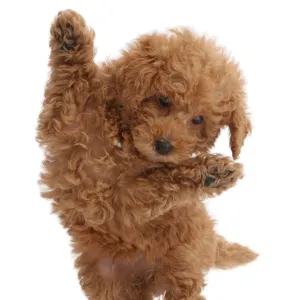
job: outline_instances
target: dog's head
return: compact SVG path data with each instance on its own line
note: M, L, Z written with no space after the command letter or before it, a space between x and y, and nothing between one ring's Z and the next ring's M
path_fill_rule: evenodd
M178 164L197 153L206 152L213 146L222 128L227 125L230 130L230 144L233 157L237 159L245 138L252 128L247 115L243 80L237 65L225 54L223 49L216 46L214 42L203 37L198 37L188 30L172 30L169 35L152 34L143 36L136 40L123 54L121 58L107 65L115 91L115 100L121 109L118 118L127 125L134 148L151 162L168 162Z

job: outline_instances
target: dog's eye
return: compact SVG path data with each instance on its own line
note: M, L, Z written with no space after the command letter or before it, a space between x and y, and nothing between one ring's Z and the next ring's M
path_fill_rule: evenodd
M170 107L172 103L167 97L159 97L159 103L162 107L167 108L165 107Z
M194 117L196 118L192 119L192 123L195 125L198 125L204 122L204 118L201 116L197 116L199 117Z

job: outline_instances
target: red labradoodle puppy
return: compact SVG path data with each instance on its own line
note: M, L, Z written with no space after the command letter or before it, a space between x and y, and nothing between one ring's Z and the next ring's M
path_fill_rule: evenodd
M164 293L167 300L204 299L200 294L204 286L204 275L210 268L229 268L249 262L257 256L251 250L238 244L231 244L215 233L214 224L208 214L202 201L206 198L218 194L234 185L241 176L242 167L228 158L208 154L223 126L229 126L231 134L230 141L233 157L237 158L244 139L251 129L250 123L247 117L242 77L238 68L213 41L195 35L187 30L174 30L168 35L151 34L140 37L118 59L99 66L94 63L94 32L87 27L82 17L74 11L69 10L60 13L53 22L51 30L50 78L46 88L43 109L39 118L37 139L45 149L44 171L40 181L49 188L42 196L52 200L54 210L71 236L74 250L78 255L76 261L81 285L89 300L138 299L145 300Z

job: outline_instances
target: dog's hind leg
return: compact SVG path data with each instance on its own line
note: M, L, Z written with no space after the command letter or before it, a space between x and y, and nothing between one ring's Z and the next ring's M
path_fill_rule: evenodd
M230 269L242 265L249 263L257 258L258 254L254 252L249 248L236 243L230 243L220 236L218 236L217 239L216 258L215 263L215 267L221 269Z

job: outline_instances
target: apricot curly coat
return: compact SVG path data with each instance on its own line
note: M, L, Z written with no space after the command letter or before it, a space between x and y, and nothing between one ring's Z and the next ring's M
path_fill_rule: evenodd
M207 213L202 200L220 193L235 184L242 174L242 166L228 158L208 153L223 126L229 126L231 134L230 141L233 157L237 159L244 139L251 129L249 120L247 116L242 76L236 64L212 41L203 37L198 37L187 29L173 30L167 35L153 34L141 36L118 59L99 66L94 63L94 32L87 27L82 17L74 11L68 10L58 14L51 27L50 77L46 87L44 104L39 119L37 140L45 149L44 171L41 175L41 182L49 188L42 196L52 199L53 208L71 236L81 285L88 298L92 300L117 299L151 299L155 295L164 294L166 300L193 299L205 299L199 294L204 286L204 275L211 267L229 268L249 262L257 256L251 250L238 244L231 244L215 233L213 222ZM153 144L163 137L173 149L167 155L158 154ZM168 103L162 106L161 99L165 99ZM199 115L198 124L193 121Z

